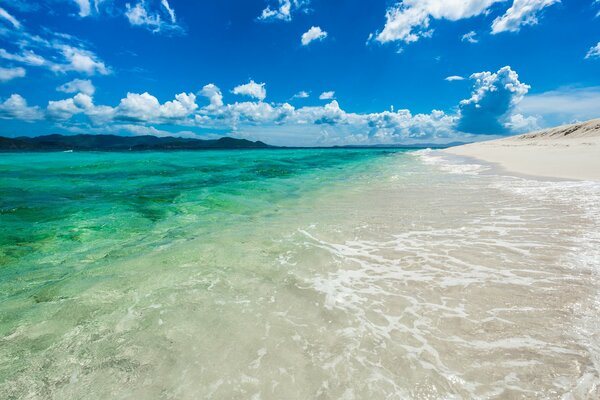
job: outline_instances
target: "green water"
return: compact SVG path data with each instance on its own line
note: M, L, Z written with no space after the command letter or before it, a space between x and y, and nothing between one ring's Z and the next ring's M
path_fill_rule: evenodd
M279 212L281 207L325 186L353 179L353 174L361 174L371 161L394 154L389 150L304 150L298 151L157 152L149 153L72 153L0 154L0 297L0 301L21 296L40 302L52 300L53 287L74 272L125 257L137 255L180 239L191 239L224 226Z
M335 399L562 398L597 398L600 393L598 322L600 185L590 183L533 181L484 173L485 168L444 159L441 155L379 149L365 150L315 150L181 152L0 154L0 399Z
M206 280L227 271L232 276L265 262L251 259L273 236L268 235L256 242L262 227L288 210L301 208L317 193L337 185L352 184L379 160L385 160L398 152L388 150L303 150L299 151L231 151L197 152L0 154L0 337L9 337L23 328L28 336L15 341L0 351L0 382L13 388L1 392L20 398L27 390L22 387L15 389L14 381L26 386L33 384L32 393L42 397L48 383L43 383L52 367L48 357L70 354L69 350L62 348L65 338L82 327L94 330L103 316L128 307L131 293L142 291L149 273L179 282L188 278L176 268L186 263L195 262ZM254 278L246 276L248 287L238 290L253 290ZM182 248L192 250L193 254L177 258ZM96 299L96 292L106 290L108 299ZM109 349L102 348L107 358L116 357ZM119 323L116 316L109 324ZM107 362L99 355L98 362ZM173 292L180 290L174 283ZM248 236L253 236L251 245Z

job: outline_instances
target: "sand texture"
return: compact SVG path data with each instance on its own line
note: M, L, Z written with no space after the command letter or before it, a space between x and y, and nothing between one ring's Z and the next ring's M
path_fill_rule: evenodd
M502 139L476 143L451 148L443 151L451 154L476 158L488 162L496 164L506 171L521 174L564 179L600 181L600 118L586 122L562 126L531 133Z

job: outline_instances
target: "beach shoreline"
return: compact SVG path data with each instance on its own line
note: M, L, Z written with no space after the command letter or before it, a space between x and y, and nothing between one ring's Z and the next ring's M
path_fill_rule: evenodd
M489 141L474 143L442 150L444 153L483 161L494 166L498 171L521 176L569 180L600 181L600 119L595 119L587 122L563 126L527 134Z

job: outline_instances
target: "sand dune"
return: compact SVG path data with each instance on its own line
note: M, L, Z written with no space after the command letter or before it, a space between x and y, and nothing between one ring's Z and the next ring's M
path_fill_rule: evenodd
M600 181L600 119L594 119L586 122L562 126L517 136L491 141L475 143L451 148L443 151L455 155L471 157L495 164L506 171L519 174L553 178Z

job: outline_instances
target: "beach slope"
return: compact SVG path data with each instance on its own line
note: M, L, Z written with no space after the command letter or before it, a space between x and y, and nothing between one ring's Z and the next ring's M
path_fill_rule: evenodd
M586 122L562 126L522 135L489 141L470 144L446 149L446 153L474 158L495 164L508 172L542 177L581 180L589 180L600 181L600 119L594 119Z

